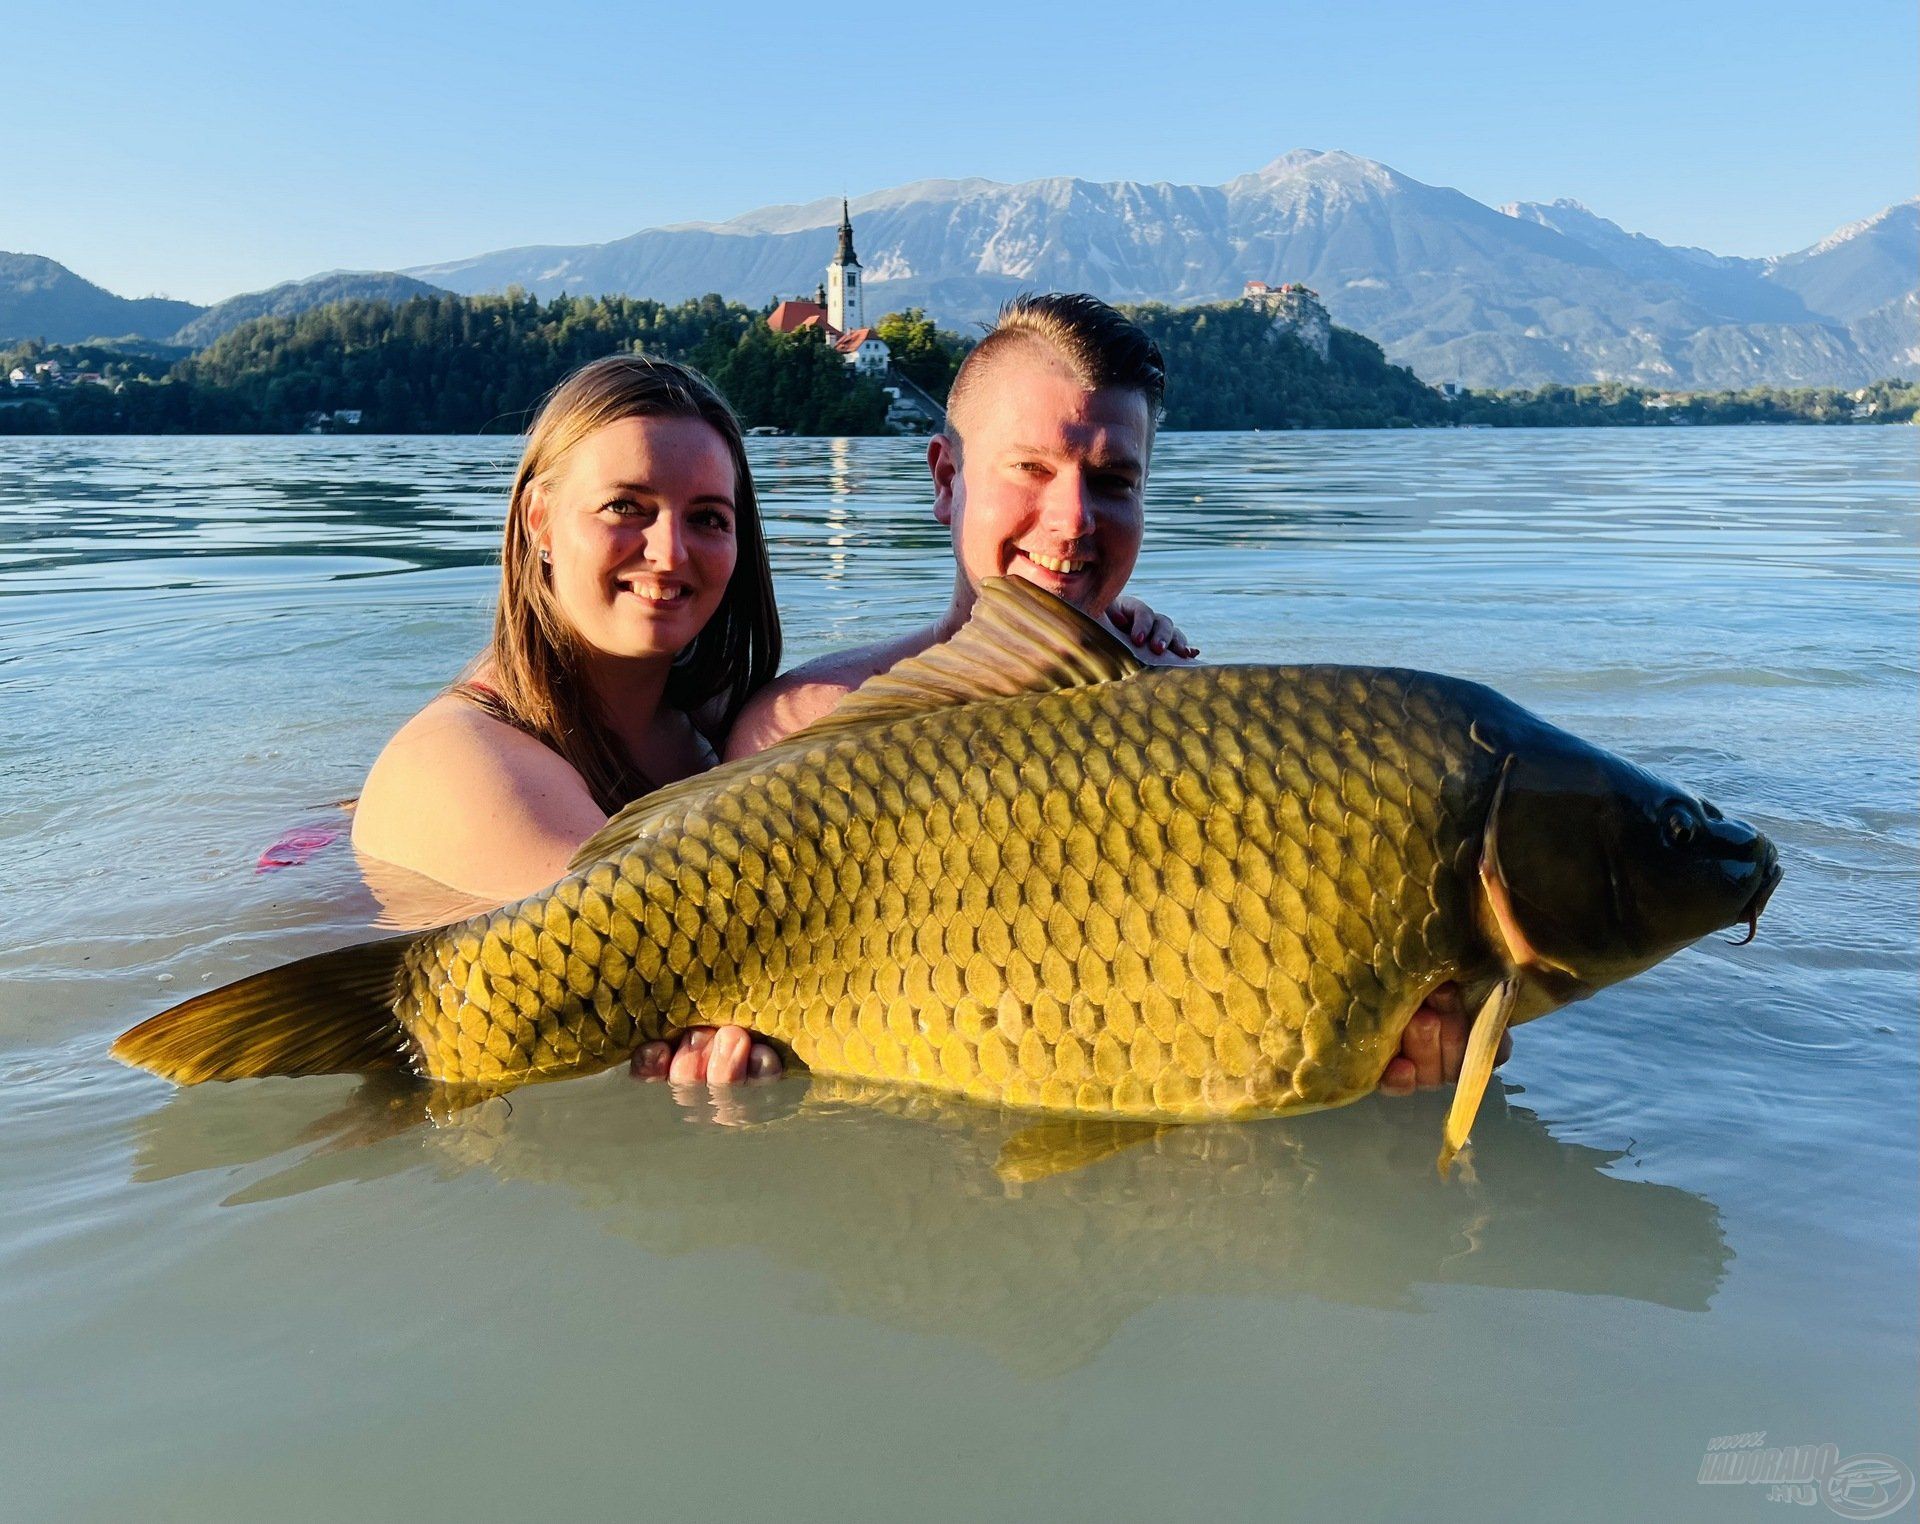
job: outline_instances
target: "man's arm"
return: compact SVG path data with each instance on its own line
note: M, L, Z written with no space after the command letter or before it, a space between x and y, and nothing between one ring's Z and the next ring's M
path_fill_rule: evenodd
M830 654L800 666L773 681L748 700L728 736L722 760L732 761L761 751L829 714L848 693L905 658L918 654L933 644L938 630L932 627L913 635Z
M729 733L722 757L729 762L761 751L828 714L852 686L827 679L805 678L797 671L774 681L754 696L742 710Z

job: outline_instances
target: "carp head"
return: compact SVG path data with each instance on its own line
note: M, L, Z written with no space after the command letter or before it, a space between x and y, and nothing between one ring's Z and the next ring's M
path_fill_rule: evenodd
M1705 801L1626 761L1557 731L1518 744L1504 758L1486 826L1480 870L1487 917L1515 968L1528 972L1564 1003L1640 972L1714 931L1745 922L1751 941L1760 914L1783 875L1776 848L1764 835Z
M1464 1143L1491 1074L1500 1035L1507 1028L1644 970L1715 930L1745 922L1750 941L1765 905L1782 877L1777 851L1764 835L1699 798L1624 760L1535 721L1502 748L1475 737L1502 757L1484 831L1479 867L1483 928L1506 968L1475 1018L1438 1160L1443 1176Z

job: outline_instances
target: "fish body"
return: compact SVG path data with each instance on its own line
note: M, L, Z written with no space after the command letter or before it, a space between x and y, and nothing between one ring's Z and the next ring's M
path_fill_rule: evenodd
M447 1082L495 1085L590 1071L625 1059L639 1043L703 1023L750 1025L816 1072L917 1084L1012 1106L1126 1116L1222 1117L1347 1101L1373 1088L1419 1001L1440 981L1476 977L1491 960L1474 923L1471 871L1497 764L1469 735L1477 716L1509 707L1482 688L1418 674L1359 669L1253 667L1146 671L1126 681L972 703L839 734L680 800L627 845L536 896L421 941L408 956L400 1015L421 1073Z
M960 637L862 688L827 721L772 750L653 794L614 819L551 889L352 964L382 1018L301 1050L309 1067L368 1068L373 1053L431 1080L487 1090L593 1072L692 1025L742 1023L819 1073L919 1086L996 1104L1059 1113L1179 1121L1261 1115L1342 1104L1374 1089L1422 999L1448 980L1494 1005L1486 1066L1499 1030L1641 968L1710 930L1756 915L1779 875L1774 850L1755 832L1468 681L1399 669L1327 666L1146 668L1088 621L1025 584L993 584ZM187 1080L268 1071L289 988L285 970L213 1038L224 991L172 1011L121 1039L122 1055ZM1656 820L1664 809L1706 829L1713 867L1668 906L1659 897L1696 868L1697 848L1644 874L1572 839Z

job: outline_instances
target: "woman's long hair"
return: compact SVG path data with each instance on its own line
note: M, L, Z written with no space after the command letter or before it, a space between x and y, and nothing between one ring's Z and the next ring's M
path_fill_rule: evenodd
M598 805L610 815L653 787L614 736L583 681L583 646L555 600L527 519L533 490L575 445L609 423L632 417L697 418L721 436L734 463L736 564L717 611L672 666L662 702L689 714L721 698L721 726L730 726L749 696L775 676L782 642L762 525L740 426L730 406L706 378L690 367L634 353L595 360L570 374L547 396L532 426L516 473L505 526L501 583L489 651L493 672L485 687L463 677L451 689L545 743L578 771Z

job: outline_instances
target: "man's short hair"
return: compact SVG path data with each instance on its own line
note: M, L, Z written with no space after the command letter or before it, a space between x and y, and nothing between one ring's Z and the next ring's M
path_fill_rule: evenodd
M954 419L1000 357L1022 348L1039 345L1060 359L1085 389L1119 388L1142 393L1148 404L1150 428L1157 422L1165 390L1164 360L1157 344L1140 327L1106 302L1086 293L1020 294L1003 306L993 327L964 358L948 394L946 434L958 443L960 438Z

